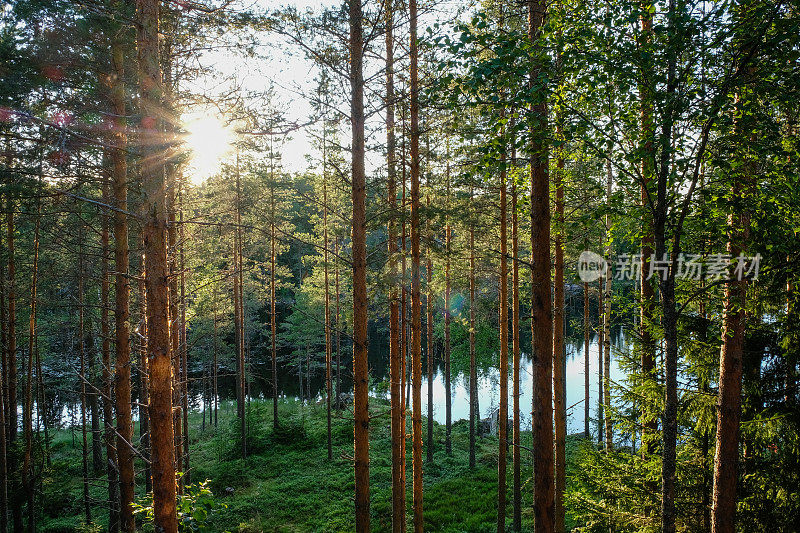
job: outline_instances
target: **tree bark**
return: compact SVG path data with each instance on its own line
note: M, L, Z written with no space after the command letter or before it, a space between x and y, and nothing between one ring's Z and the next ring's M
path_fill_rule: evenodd
M508 292L507 243L508 239L507 230L507 196L506 185L507 173L504 166L500 174L500 249L499 302L500 380L498 458L498 496L497 529L498 533L503 533L505 529L507 461L508 440L507 435L508 405Z
M512 179L512 335L513 369L512 383L513 407L513 508L513 530L517 532L521 531L521 515L522 503L521 480L521 453L520 386L521 381L520 376L521 351L520 342L520 301L519 282L518 217L517 212L518 194L516 181ZM516 151L512 147L512 166L516 164Z
M35 478L32 461L33 443L33 396L32 392L33 380L34 353L37 331L36 332L37 319L36 314L39 253L39 241L41 210L41 204L37 199L37 208L34 231L33 254L31 277L28 349L26 365L25 393L23 415L23 426L25 442L23 465L23 485L27 499L27 530L31 532L35 531ZM83 364L83 339L81 339L81 350L82 376L85 380ZM86 439L85 416L84 410L84 444ZM83 392L85 400L85 381ZM42 408L41 404L38 408Z
M365 205L366 195L364 117L363 45L362 8L360 0L349 0L349 36L351 103L352 153L352 209L353 313L354 436L355 512L356 532L365 533L370 530L369 469L368 355L368 305L366 281L366 212Z
M396 223L397 201L395 156L394 75L393 10L391 0L385 3L386 31L385 39L386 49L386 109L388 197L389 207L393 214L388 221L388 255L391 284L389 296L390 308L389 330L390 334L389 347L390 375L392 470L392 530L396 533L406 531L405 507L406 497L402 482L405 459L403 455L403 424L402 387L401 376L404 363L400 345L400 304L397 284L403 280L397 280L397 258L398 251Z
M555 438L555 529L560 532L565 530L565 513L563 502L566 480L566 407L565 374L566 356L564 342L564 308L565 304L564 285L564 234L565 230L564 205L564 163L563 150L559 149L557 154L555 183L556 189L556 220L554 286L553 331L553 394ZM559 116L556 137L561 138L561 120Z
M590 360L589 356L590 338L589 294L589 287L587 282L583 283L584 305L583 327L584 331L584 435L586 440L590 439L590 384Z
M169 298L166 239L165 185L163 163L160 152L160 135L158 128L162 90L159 56L159 2L155 0L137 0L137 32L141 119L141 129L144 141L141 168L144 193L144 210L143 233L145 249L149 380L150 398L149 409L152 449L154 527L162 533L177 533L175 486L174 432L172 418L172 367L170 359L169 326L168 322Z
M604 294L603 347L604 355L603 362L604 366L603 397L606 415L604 420L605 438L605 447L607 451L613 450L613 439L611 413L610 375L611 343L610 333L612 288L611 247L608 243L605 249L606 263L606 272L604 282ZM606 198L608 206L610 207L612 188L612 172L610 160L607 160L607 177ZM611 224L610 215L606 214L606 239L609 243L610 238Z
M475 303L476 297L475 264L474 227L471 223L469 231L470 260L469 283L470 312L469 315L469 354L470 360L469 365L469 403L470 409L469 414L470 418L469 429L469 468L475 468L476 464L476 425L479 424L480 414L477 408L477 371L475 341Z
M104 210L102 217L101 246L101 317L100 321L101 333L101 352L104 432L104 439L106 450L106 468L108 487L109 523L108 528L110 533L117 533L119 529L119 484L113 421L114 414L113 407L113 390L112 381L114 374L111 367L111 352L109 312L109 292L110 288L109 273L109 256L110 252L108 211ZM110 202L108 178L104 178L103 187L103 200L106 205Z
M452 231L448 214L446 219L445 236L445 283L444 306L444 324L445 336L444 359L445 403L445 434L445 448L447 456L452 455L451 443L452 417L451 374L451 350L450 327L451 320L450 311L450 258ZM448 144L446 167L447 193L447 201L449 209L450 182L450 163L449 158L450 156ZM474 398L471 393L470 401L474 402Z
M422 377L421 354L421 339L422 333L421 314L420 265L420 220L419 209L420 205L419 94L417 28L417 0L409 0L410 36L410 88L411 192L411 231L412 265L411 293L412 305L411 340L412 406L412 458L414 525L415 532L420 533L424 532L423 505L422 423L421 406L421 385Z
M530 149L531 159L531 260L532 308L533 413L534 487L534 519L535 531L542 533L555 530L553 433L552 388L553 367L552 354L552 312L550 274L550 219L547 134L547 102L542 90L538 102L533 105L532 109L537 125L533 127ZM540 0L528 0L529 13L528 30L529 37L535 45L546 17L546 4ZM530 78L531 87L536 83L543 83L544 66L541 52L535 51L541 58L534 63Z

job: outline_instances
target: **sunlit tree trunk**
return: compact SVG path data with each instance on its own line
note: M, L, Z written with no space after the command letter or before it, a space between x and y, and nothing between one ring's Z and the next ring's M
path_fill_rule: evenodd
M119 470L119 528L126 533L134 532L135 528L132 506L135 486L134 455L131 446L133 435L131 400L131 359L129 301L130 297L129 256L127 209L127 170L126 151L127 147L124 72L124 51L122 41L124 37L120 29L115 35L112 44L112 59L113 71L110 95L114 124L110 154L112 159L112 191L115 210L114 215L115 311L115 385L114 389L117 420L116 463Z
M350 62L352 150L352 199L353 205L352 228L353 292L353 347L354 415L355 525L357 533L365 533L370 530L369 501L369 441L367 320L368 305L366 281L366 211L365 206L366 194L364 116L364 102L362 6L360 0L349 0L349 40Z
M165 182L159 144L160 134L158 130L162 89L159 55L159 2L155 0L137 0L137 35L140 95L141 129L143 141L141 171L144 193L143 228L146 280L149 386L149 413L151 429L154 527L161 533L177 533L174 439L172 420L172 368L170 357L168 313L169 309L169 295L166 240Z
M405 458L403 454L403 422L402 387L401 376L404 363L400 338L400 304L397 286L397 258L398 251L396 226L397 200L395 154L395 118L394 71L393 10L391 1L386 1L385 8L386 32L385 36L386 52L386 109L388 197L389 207L392 213L388 221L388 256L391 284L389 297L390 307L389 330L390 334L389 347L390 376L391 426L392 466L392 532L403 532L406 528L405 506L406 496L403 487L403 472L405 464Z
M640 293L641 308L640 313L641 373L645 384L655 381L655 341L651 333L654 314L655 294L651 281L648 280L651 257L653 253L653 244L652 221L650 205L650 189L654 174L653 144L652 139L654 132L652 115L653 107L651 90L648 84L643 82L640 87L641 109L641 136L644 153L641 164L642 181L641 186L641 202L643 210L643 230L641 242ZM648 401L643 401L641 407L642 416L641 451L643 459L653 453L655 445L654 436L657 430L657 420ZM652 17L650 0L643 0L641 21L642 47L648 47L652 39Z
M179 240L180 244L179 251L180 291L180 342L181 376L180 383L182 420L183 430L183 475L181 482L187 485L191 483L190 455L189 446L188 401L188 345L187 341L186 300L185 294L186 280L185 255L185 234L183 220L183 195L181 191L178 216L179 222Z
M537 532L553 532L555 527L554 490L554 478L552 388L553 367L552 354L552 313L550 273L550 220L547 131L547 102L542 90L531 110L536 118L536 125L531 133L530 154L531 191L530 195L531 215L531 239L532 329L533 399L534 409L532 423L534 459L534 525ZM529 37L535 45L545 21L546 4L539 0L528 0L529 15L528 28ZM538 50L534 50L538 57L532 68L530 79L531 86L544 83L540 77L544 76L544 54Z
M146 277L144 256L139 267L141 272L138 284L140 317L139 322L139 332L141 336L139 343L139 358L141 369L140 375L141 405L139 410L140 420L140 439L143 457L145 461L144 469L145 487L146 492L152 492L152 471L150 465L151 449L149 407L149 380L148 345L146 287L145 281ZM144 249L144 242L142 237L140 244L140 249Z
M520 301L519 280L518 219L517 212L518 194L516 181L512 179L512 198L511 202L512 216L512 318L512 346L513 366L512 385L513 407L513 449L512 453L513 467L513 531L521 531L521 514L522 504L521 481L521 467L520 394L521 372L520 363L521 354L520 341ZM512 147L512 166L516 161L516 153Z
M565 379L566 357L564 342L564 308L565 304L564 285L564 234L565 230L564 205L564 163L563 150L559 149L557 153L555 184L556 188L556 220L554 280L553 335L553 393L555 440L555 529L560 532L564 530L565 513L563 503L564 492L566 487L566 403ZM561 138L561 119L559 116L557 127L557 137Z
M421 354L421 338L422 334L421 315L420 264L420 220L419 209L420 205L419 94L417 29L417 0L409 0L410 31L410 130L411 152L411 231L412 265L411 293L412 305L411 340L412 421L412 459L413 483L414 531L420 533L424 532L423 507L422 421L421 406L421 385L422 377Z
M508 440L508 337L508 305L507 230L507 195L506 186L507 174L504 166L500 174L500 262L499 285L499 302L500 378L498 460L498 496L497 529L498 533L505 532L507 460Z

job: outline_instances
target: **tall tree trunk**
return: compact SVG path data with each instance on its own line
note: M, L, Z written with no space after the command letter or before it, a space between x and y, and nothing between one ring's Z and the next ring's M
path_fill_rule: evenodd
M564 531L565 514L563 500L566 482L566 401L565 380L566 356L564 342L564 308L565 304L564 285L564 237L565 229L564 206L564 161L563 150L558 149L557 154L555 183L556 189L556 219L554 287L553 330L553 400L555 419L555 529L560 532ZM561 139L561 118L559 115L556 136Z
M8 445L7 441L8 429L6 424L7 416L6 407L8 403L8 383L7 379L8 355L6 350L8 339L8 327L6 319L6 289L5 264L0 260L0 331L2 346L0 373L0 533L6 533L8 529L7 525L8 519L8 457L7 453ZM0 232L0 250L4 241ZM0 204L3 201L0 196Z
M422 423L421 404L421 387L422 377L421 354L421 337L422 333L421 316L420 265L420 217L419 212L420 202L419 95L417 29L417 0L409 0L410 35L410 88L411 192L411 232L412 266L411 292L412 306L411 336L412 412L412 456L414 527L415 532L420 533L424 532L423 505Z
M404 364L400 338L400 302L397 285L397 259L398 250L396 224L397 200L395 156L395 116L394 73L393 10L391 0L385 3L386 31L385 39L386 47L386 119L387 141L387 171L389 208L393 213L388 222L388 248L391 283L389 298L390 304L389 341L392 462L392 529L394 533L406 531L406 496L403 487L403 472L405 467L403 425L402 384L401 380L402 368ZM405 281L399 280L401 284Z
M643 80L646 72L642 72L643 79L640 87L641 109L641 135L644 155L641 164L641 202L643 210L643 230L641 242L640 293L640 315L641 371L643 383L652 383L655 379L655 357L656 345L651 330L654 317L655 293L652 285L648 278L650 261L654 246L651 210L649 209L650 197L649 191L655 172L654 149L652 140L654 129L652 116L653 110L652 96L649 84ZM641 404L642 420L642 458L654 453L655 445L654 437L657 430L657 419L649 402L645 401ZM649 47L652 39L652 25L651 0L643 0L641 21L642 39L642 47Z
M507 423L508 419L508 299L508 291L507 244L508 240L507 229L507 195L506 186L507 174L504 166L500 174L500 247L499 304L500 378L498 460L498 496L497 529L498 533L503 533L505 530L508 433Z
M340 358L341 352L340 306L339 272L338 251L338 236L334 239L334 243L335 293L335 299L336 329L336 386L337 410L342 409L341 398L341 362Z
M150 403L149 410L152 449L151 462L153 485L154 527L162 533L177 533L174 439L172 416L172 367L170 359L169 326L168 322L169 298L166 239L165 183L160 148L161 135L158 130L162 89L159 55L159 2L155 0L137 0L137 36L140 85L141 130L144 138L141 170L144 192L143 229L146 269L147 331Z
M12 483L12 512L13 530L17 532L22 531L23 526L22 517L22 508L20 500L21 491L17 490L20 480L18 472L18 456L15 452L15 443L17 439L18 427L17 394L16 327L16 304L15 283L16 273L15 250L15 224L14 217L15 203L9 193L6 199L7 251L8 257L8 327L6 353L7 351L7 397L6 408L7 412L8 444L10 451L8 465L13 474Z
M603 377L604 371L604 359L603 354L604 340L604 286L603 279L601 276L598 280L598 381L598 401L597 438L598 444L604 443L604 400L603 387L604 381Z
M88 446L87 433L87 418L86 414L87 402L85 340L85 311L84 288L84 254L83 249L85 233L82 223L79 233L78 282L78 307L79 321L78 344L80 371L80 395L82 459L82 501L84 509L84 519L86 524L91 524L91 512L89 490ZM26 442L26 463L28 462L29 448ZM28 464L23 467L23 476L27 475ZM33 524L29 522L29 531L33 531ZM23 477L23 487L27 484L24 476Z
M589 285L585 281L583 285L584 307L583 323L584 337L584 436L586 440L590 439L590 429L589 425L590 421L590 360L589 356L590 338L589 294Z
M237 414L239 418L241 457L246 459L247 453L246 395L246 374L244 341L244 322L243 281L241 215L241 192L239 156L237 151L236 164L236 194L234 244L234 304L236 308L235 319L236 336L237 378Z
M349 0L349 33L352 148L352 198L353 206L352 227L353 293L353 347L354 413L354 428L355 520L357 533L366 533L370 530L369 501L369 422L368 399L368 341L367 320L368 304L366 282L366 211L365 207L366 191L365 165L363 51L362 6L360 0Z
M521 515L522 503L521 480L521 452L520 387L521 378L520 373L521 354L520 339L520 299L519 282L518 217L517 213L518 195L516 180L512 180L512 304L512 341L513 363L512 389L513 403L513 449L512 453L513 467L513 531L521 532ZM515 148L512 148L512 165L516 167L516 155Z
M277 328L276 305L276 249L275 220L276 213L275 200L274 180L271 187L271 206L272 220L270 224L270 312L271 346L272 379L273 391L273 429L278 429L279 424L278 411L278 394L277 355Z
M184 247L185 239L183 220L183 193L181 193L179 208L179 239L180 243L179 254L180 282L180 352L182 373L180 381L181 385L181 406L183 430L183 448L184 452L183 463L183 470L184 474L181 480L184 484L191 484L191 479L188 422L188 353L185 288L186 284L185 251Z
M477 397L477 370L475 344L475 304L476 298L475 265L474 225L470 224L469 235L470 256L469 289L470 308L469 319L469 413L470 420L469 427L469 468L475 468L476 464L476 424L479 424L479 414L476 403Z
M553 368L552 353L552 309L550 283L550 220L547 131L547 102L542 89L538 102L533 105L532 112L537 118L530 145L531 163L531 240L532 328L533 396L534 409L532 422L534 459L534 517L535 531L543 533L555 531L554 484L552 385ZM528 0L529 14L528 33L530 38L536 45L546 16L546 4L540 0ZM534 64L530 78L530 85L543 83L540 77L544 75L543 58Z
M133 434L131 399L131 363L129 298L130 294L129 257L127 208L127 169L126 152L127 148L125 91L124 80L124 51L122 41L124 37L121 28L115 35L112 45L113 83L110 94L114 123L111 154L112 160L112 186L115 210L114 215L115 307L115 404L117 416L117 431L116 458L119 471L120 492L119 527L125 533L136 531L132 508L135 486L134 455L131 446Z
M330 316L329 274L328 259L328 219L327 176L323 168L323 240L324 256L323 260L324 266L324 313L325 347L326 381L327 433L328 460L332 460L333 456L332 449L331 424L332 369L332 363L331 358L332 354L331 343Z
M739 459L740 423L742 411L742 397L743 359L745 339L745 312L747 281L742 278L742 273L730 270L731 279L726 283L724 304L717 415L716 445L714 461L713 494L711 517L711 531L715 533L731 533L735 531L737 479ZM746 248L749 236L750 216L748 212L734 207L728 218L728 238L727 251L733 259L735 264ZM751 161L746 161L744 175L734 176L731 197L737 201L750 191L743 189L751 185L743 183L756 172ZM760 357L752 370L757 380L760 370ZM747 107L747 101L737 97L738 102ZM741 130L743 125L737 124L736 129ZM747 446L745 445L745 458L747 458Z
M101 317L100 322L103 405L104 439L106 450L106 468L108 488L109 523L108 528L110 533L117 533L119 529L119 485L116 452L114 442L112 384L113 374L111 364L111 347L109 313L109 292L110 288L109 273L109 256L110 252L109 237L109 215L105 209L102 216L101 245ZM103 200L105 204L109 204L109 182L106 175L103 184Z
M213 417L214 422L213 423L216 429L218 426L218 344L218 326L217 303L217 285L215 281L213 289L213 352L212 385Z
M605 438L605 447L609 452L613 447L613 441L611 411L610 379L611 339L610 325L611 321L612 274L611 263L611 245L607 244L605 249L606 263L606 270L604 282L604 293L603 348L604 355L603 362L604 366L603 399L606 415L604 420ZM610 208L612 188L612 172L610 159L607 159L607 204ZM611 224L610 215L606 214L606 240L609 244L611 237Z
M88 364L89 384L92 389L88 397L91 420L92 448L92 474L99 475L102 469L102 443L100 425L100 413L98 393L100 386L98 382L97 365L93 333L90 321L89 334L89 349L87 350ZM40 416L44 411L40 408L36 408Z
M149 406L149 376L148 345L147 315L145 258L140 263L140 275L138 284L140 316L139 321L141 338L139 344L140 378L141 404L139 409L140 423L140 439L143 457L145 461L144 467L145 489L147 493L152 492L151 448ZM144 249L144 240L142 235L139 249Z
M23 418L25 445L23 465L23 485L27 499L27 530L32 533L35 529L35 477L33 469L33 426L33 396L32 392L33 380L34 352L37 332L36 327L38 271L39 253L39 241L41 210L40 201L37 200L37 208L34 232L32 273L31 274L31 299L30 303L28 349L26 364L25 395L24 401ZM84 442L86 438L85 418L84 420ZM85 379L85 375L82 367L82 378ZM83 350L81 362L83 366ZM85 382L83 392L85 398ZM38 409L43 408L39 404Z
M434 422L433 393L435 356L434 355L433 323L434 319L433 270L433 266L430 247L427 255L426 278L427 291L426 300L426 317L427 337L426 347L427 369L427 449L427 461L432 464L434 451L433 426ZM426 220L428 238L432 241L432 236L430 228L430 223ZM426 196L426 204L429 209L430 206L430 192Z
M447 456L452 455L451 443L452 417L451 376L451 350L450 327L451 320L450 311L450 254L452 233L448 213L446 216L445 239L445 283L444 306L444 325L445 335L444 358L445 403L445 422L446 426L445 448ZM446 167L447 195L447 204L449 210L450 180L450 162L449 143L448 145ZM471 397L472 403L475 397Z

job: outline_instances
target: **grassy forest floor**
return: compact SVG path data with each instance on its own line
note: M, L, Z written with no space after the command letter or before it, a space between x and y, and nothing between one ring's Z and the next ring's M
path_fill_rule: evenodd
M272 431L272 402L251 401L249 416L248 459L238 459L240 444L234 406L229 402L220 406L217 429L206 420L206 429L202 430L202 412L193 411L190 416L190 455L192 483L208 479L216 501L227 506L213 513L209 525L211 531L252 532L325 532L353 530L353 429L346 410L332 420L333 461L327 459L325 404L303 406L297 401L281 401L279 408L280 431ZM435 451L433 464L424 464L424 511L426 531L457 532L496 531L497 468L498 440L495 435L477 438L477 467L471 471L468 466L468 422L461 420L452 426L452 455L446 455L444 447L445 427L435 423L434 430ZM107 526L107 486L104 475L96 475L91 482L93 525L86 525L83 521L81 431L62 430L56 434L51 445L52 467L43 474L44 516L40 516L38 530L44 532L105 531ZM370 470L372 527L374 531L390 531L391 501L391 453L387 402L371 399L372 422L370 436ZM523 450L523 531L529 531L532 526L532 501L531 466L529 454ZM580 449L580 438L567 440L568 471ZM411 524L411 439L407 445L409 528ZM511 455L509 450L507 525L511 525L512 478ZM137 464L137 493L144 492L143 464ZM531 439L529 432L523 432L522 445L527 447ZM145 524L143 531L153 530Z

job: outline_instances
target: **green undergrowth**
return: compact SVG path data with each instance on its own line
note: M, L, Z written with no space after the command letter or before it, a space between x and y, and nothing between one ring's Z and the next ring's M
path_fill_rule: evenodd
M332 459L328 459L325 405L302 405L294 400L279 403L279 429L273 429L272 403L253 400L249 405L247 455L243 460L235 407L227 402L220 407L217 428L207 421L203 430L201 412L190 413L190 482L206 481L219 505L206 521L211 531L252 533L259 532L333 532L354 530L353 428L348 409L332 415ZM452 455L445 454L445 430L443 425L434 424L434 460L424 464L424 514L426 531L457 532L496 532L498 439L494 436L477 437L476 468L468 467L468 422L459 420L452 427ZM81 442L80 432L60 431L51 444L53 466L44 473L41 516L38 529L44 532L105 531L107 522L105 477L99 472L91 482L90 491L93 502L92 524L86 525L83 520ZM391 531L391 453L387 402L371 399L370 460L371 523L373 531ZM523 532L532 530L531 455L524 449L522 455ZM409 529L412 524L411 441L407 445L407 511ZM507 529L512 530L512 487L511 452L509 448L507 486ZM137 494L145 501L142 463L137 466ZM570 438L567 444L568 461L578 453L579 440ZM522 445L530 447L530 433L523 432ZM150 525L142 524L142 531L153 531Z

